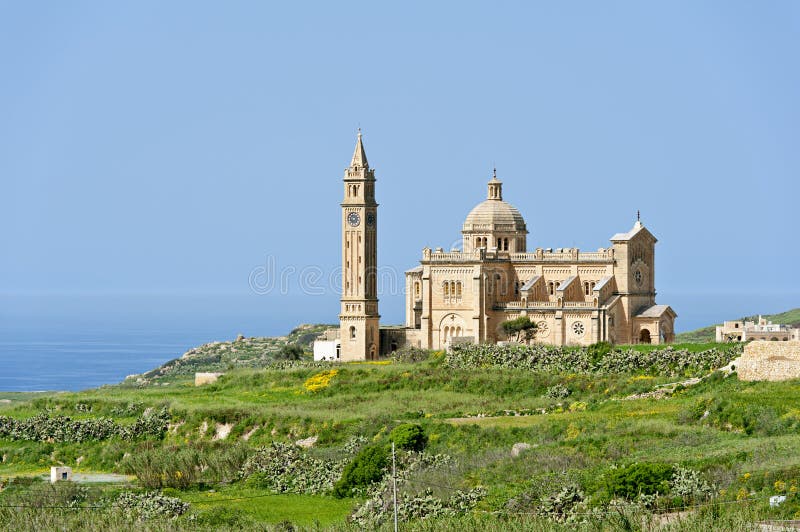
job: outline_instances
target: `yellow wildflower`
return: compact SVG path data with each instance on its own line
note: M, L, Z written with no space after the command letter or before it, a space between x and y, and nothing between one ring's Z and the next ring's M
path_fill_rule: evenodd
M304 384L305 389L310 392L315 392L323 389L329 386L330 382L337 374L339 370L337 368L332 370L324 371L313 376L306 380Z

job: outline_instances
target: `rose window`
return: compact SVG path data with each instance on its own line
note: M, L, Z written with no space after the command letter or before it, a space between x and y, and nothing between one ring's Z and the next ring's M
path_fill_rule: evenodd
M579 336L583 336L585 332L585 328L582 322L574 322L572 326L572 330L575 335L581 337Z
M546 337L550 334L549 327L546 321L541 321L537 323L537 335L541 337Z

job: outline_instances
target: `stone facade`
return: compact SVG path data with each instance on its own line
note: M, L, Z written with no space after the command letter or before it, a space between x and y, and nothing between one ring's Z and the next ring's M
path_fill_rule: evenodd
M667 343L673 341L675 313L670 307L655 303L655 238L638 219L631 230L611 236L611 246L591 252L570 248L528 250L528 229L518 210L503 200L502 185L495 173L489 182L487 198L470 212L462 228L462 251L424 248L420 265L406 272L406 329L418 331L415 346L442 350L455 342L485 343L505 340L499 325L504 321L526 315L539 326L534 341L554 345L587 345L601 341L613 343Z
M340 315L340 360L345 361L378 359L380 351L380 342L377 285L377 204L375 200L375 172L369 166L359 129L355 151L349 167L344 170L344 198L341 204L342 250L342 291Z
M800 341L775 342L771 341L752 341L745 346L743 355L736 362L736 369L739 379L743 381L779 381L800 378Z
M503 200L502 184L495 171L488 184L487 199L472 209L462 226L462 250L423 249L421 264L405 273L406 319L403 327L379 327L377 289L377 204L375 200L375 172L369 166L359 130L354 156L344 174L344 199L341 204L342 250L342 291L339 330L327 333L323 341L332 341L333 334L340 339L340 361L376 359L406 345L439 350L458 342L481 343L506 340L500 326L505 320L526 316L539 326L534 341L554 345L587 345L601 341L613 343L664 343L673 341L675 313L669 306L655 303L655 237L638 219L630 231L612 236L611 246L588 252L570 248L528 250L528 230L521 212Z

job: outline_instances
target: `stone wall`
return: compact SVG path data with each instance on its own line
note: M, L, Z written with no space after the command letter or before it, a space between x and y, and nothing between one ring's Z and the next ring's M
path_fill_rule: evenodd
M757 381L761 380L776 381L800 378L800 341L785 342L765 341L754 341L746 344L743 354L736 364L736 369L739 379L743 381Z

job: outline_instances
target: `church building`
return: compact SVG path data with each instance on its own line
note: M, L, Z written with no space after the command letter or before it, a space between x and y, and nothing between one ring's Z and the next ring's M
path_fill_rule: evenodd
M638 219L629 231L612 235L609 246L588 253L575 248L544 249L537 247L529 251L527 226L521 213L503 198L503 185L494 172L488 183L486 200L471 209L462 226L461 250L423 249L420 264L405 273L405 324L401 327L379 327L377 288L377 210L374 169L369 168L360 131L351 164L345 171L342 210L342 291L339 330L327 337L337 347L335 360L372 360L406 345L442 350L457 342L492 343L506 340L500 324L524 315L537 324L533 342L555 345L587 345L602 341L614 344L666 343L673 342L676 314L669 306L656 304L655 275L655 237Z

